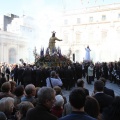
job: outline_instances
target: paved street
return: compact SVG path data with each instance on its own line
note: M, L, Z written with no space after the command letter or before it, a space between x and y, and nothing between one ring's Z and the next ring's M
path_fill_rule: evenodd
M120 96L120 86L117 85L119 84L111 83L110 83L109 79L106 83L106 87L107 87L114 90L116 96ZM91 95L94 87L93 85L94 83L93 81L92 85L88 85L85 79L84 78L85 84L85 89L86 87L89 91L90 96ZM66 95L66 97L68 101L69 93L70 91L63 89L62 92L65 97Z

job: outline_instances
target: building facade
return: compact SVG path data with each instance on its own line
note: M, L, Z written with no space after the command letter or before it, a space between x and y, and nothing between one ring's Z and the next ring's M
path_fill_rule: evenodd
M12 64L16 63L20 63L19 59L20 61L21 57L24 61L25 60L28 58L27 48L28 42L27 43L27 38L22 35L18 33L17 32L16 34L17 30L11 31L12 28L13 30L13 26L9 27L13 22L15 19L19 19L19 17L15 15L11 14L7 15L1 15L0 18L0 63L8 63ZM14 28L17 28L19 27L16 27L14 24Z
M37 27L36 22L32 17L23 15L23 16L20 17L12 14L8 14L10 15L1 15L0 18L0 50L1 48L0 55L0 62L15 63L19 63L19 59L23 58L22 59L26 62L29 63L33 63L34 61L33 51L36 45L36 40L38 40L39 36L38 38L39 33L37 33L38 31Z
M19 61L21 58L25 60L27 55L26 49L27 47L26 48L27 43L25 38L21 36L17 35L16 34L4 31L0 31L0 62L2 63L6 62L5 63L15 64L13 63L17 63L21 62Z
M107 62L112 61L118 61L120 57L120 53L119 55L120 49L119 45L120 43L120 5L119 3L117 4L113 4L109 5L99 6L88 8L77 10L68 11L64 11L62 17L62 23L60 27L61 37L62 35L63 41L62 43L61 41L61 47L63 51L62 52L67 54L70 49L72 51L71 58L71 60L74 55L75 57L75 61L76 61L80 62L84 60L85 54L85 48L86 48L88 44L91 50L90 55L91 53L91 60L93 60L95 62L100 61L98 62L102 62L107 61Z
M25 61L29 63L33 62L31 63L35 62L34 61L33 51L35 46L36 46L36 41L38 36L37 35L36 29L37 31L37 29L35 20L31 17L23 15L24 16L22 16L18 18L14 18L11 23L12 24L8 24L7 29L7 31L13 33L17 35L24 36L25 39L26 37L27 43L28 44L25 44L27 48L27 51L28 55L26 57Z

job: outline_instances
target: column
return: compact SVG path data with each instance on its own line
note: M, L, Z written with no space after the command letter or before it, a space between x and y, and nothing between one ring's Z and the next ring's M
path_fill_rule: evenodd
M6 43L3 43L3 62L7 62L7 58L8 56L6 47Z
M4 62L3 59L4 61L3 57L4 58L3 54L4 56L3 44L2 42L1 44L1 52L0 50L1 54L1 62Z

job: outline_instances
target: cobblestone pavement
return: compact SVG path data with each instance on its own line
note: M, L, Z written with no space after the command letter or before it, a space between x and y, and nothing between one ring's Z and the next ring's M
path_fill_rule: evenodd
M109 79L108 81L107 79L106 86L107 87L114 90L116 96L120 96L120 86L118 84L114 83L110 83ZM85 83L85 89L86 87L89 91L90 96L91 95L93 91L94 87L94 83L93 81L91 85L89 84L87 84L86 79L83 79ZM66 95L67 101L69 98L69 94L71 90L68 91L68 90L63 89L62 92L65 97ZM96 80L96 79L95 78L95 80Z

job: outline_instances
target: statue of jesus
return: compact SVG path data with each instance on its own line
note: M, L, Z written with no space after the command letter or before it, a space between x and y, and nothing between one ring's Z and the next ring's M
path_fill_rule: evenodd
M85 60L90 61L90 52L91 50L88 45L86 49L85 47L86 54L85 55Z
M57 40L58 41L62 41L62 40L57 38L56 36L55 38L55 33L57 32L53 31L52 33L52 37L50 37L49 44L50 54L54 53L52 52L55 51L55 41Z

